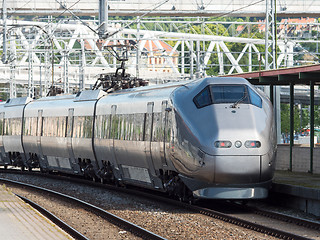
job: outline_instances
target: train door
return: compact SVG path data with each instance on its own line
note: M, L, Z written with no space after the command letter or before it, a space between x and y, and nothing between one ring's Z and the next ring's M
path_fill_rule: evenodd
M119 166L116 155L115 144L115 139L118 134L118 118L116 114L117 109L117 105L112 105L111 108L111 113L110 130L110 134L112 141L111 151L112 155L111 157L113 166L114 166L114 170L113 168L115 178L120 179L121 179L121 174Z
M155 188L162 188L162 183L157 177L158 174L155 168L154 160L151 152L152 136L153 131L154 111L153 113L154 106L154 102L149 102L147 105L147 112L145 116L145 138L144 136L146 158L148 163L149 172L152 177L152 181L154 185Z
M0 160L1 164L5 165L5 161L6 157L5 151L3 143L3 139L4 125L4 114L6 113L2 112L0 114L0 153L1 151Z
M45 168L47 167L42 165L44 164L43 158L43 154L41 144L42 129L43 119L42 121L43 110L38 110L37 127L37 134L36 132L37 138L37 146L38 150L37 151L39 155L38 157L39 161L39 164L41 168Z
M162 166L166 167L167 166L167 162L165 154L166 150L165 149L165 145L166 141L165 140L166 124L167 114L166 110L168 105L168 101L162 101L161 112L161 130L162 134L161 139L162 137L161 142L160 150L161 156L161 160Z
M157 111L159 112L153 112L152 134L151 139L151 156L157 173L158 170L164 168L162 167L166 165L164 161L164 122L163 117L164 119L164 114L161 110L161 112Z
M170 152L173 151L174 151L173 138L173 132L172 113L172 109L169 105L167 101L166 100L164 104L163 102L164 112L164 116L165 114L164 121L164 158L165 164L167 164L170 158Z
M67 142L67 147L69 155L69 159L71 167L74 171L76 173L80 173L80 167L74 156L73 148L72 146L72 142L74 123L74 108L70 108L68 111L67 128L66 134Z

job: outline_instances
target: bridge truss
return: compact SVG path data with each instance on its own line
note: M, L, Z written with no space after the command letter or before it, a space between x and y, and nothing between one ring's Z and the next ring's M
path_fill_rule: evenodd
M240 22L207 22L202 19L187 21L158 20L154 19L127 21L108 21L108 37L104 40L99 40L97 33L98 26L93 20L85 23L66 18L61 20L31 21L8 20L4 25L2 21L0 29L6 25L6 36L2 35L0 41L3 52L0 64L0 82L10 84L9 90L11 97L27 93L32 97L46 95L48 89L52 84L60 86L67 93L91 87L95 83L98 73L114 72L121 63L109 52L112 48L117 51L119 44L130 46L126 71L133 75L152 81L172 81L187 78L191 79L212 74L220 75L264 69L265 65L265 38L258 38L261 27L264 23ZM301 42L312 41L318 45L318 40L312 36L308 39L304 38L299 41L295 38L291 39L289 35L282 34L277 41L278 52L277 59L277 66L289 67L300 63L296 60L302 54L308 54L312 56L311 62L318 62L317 53L311 54L301 46ZM315 22L315 27L319 27Z

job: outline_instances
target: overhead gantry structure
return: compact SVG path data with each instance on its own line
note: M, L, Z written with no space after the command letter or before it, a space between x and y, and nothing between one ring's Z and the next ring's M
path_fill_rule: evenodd
M197 16L233 16L240 17L265 17L265 0L259 0L255 1L249 0L234 1L216 0L166 0L162 1L136 0L108 0L109 16L139 16L149 12L148 16L180 16L184 17ZM8 9L8 14L19 16L33 15L42 16L68 16L71 12L65 11L65 7L69 9L79 16L97 16L99 11L99 6L98 1L78 0L22 0L18 1L14 0L6 0ZM278 0L277 12L280 17L299 17L303 16L312 17L310 16L318 17L320 13L320 6L316 5L314 0ZM154 9L159 3L163 3L160 8ZM154 10L150 12L153 8Z
M97 34L88 27L77 21L72 22L61 20L57 23L49 22L14 21L6 20L7 32L5 40L1 34L1 43L7 42L0 47L5 47L6 56L0 63L0 82L10 82L16 84L26 84L32 97L34 87L42 85L41 91L43 95L52 82L61 84L65 92L69 92L71 87L85 88L93 84L98 73L114 71L119 63L109 54L106 48L110 45L130 43L133 49L129 52L128 72L144 77L166 80L200 77L205 75L206 70L214 66L219 68L219 75L251 71L265 65L264 52L258 49L264 49L265 39L259 39L236 37L218 36L214 34L201 34L191 31L190 33L175 31L170 32L157 30L153 31L145 28L131 28L125 24L118 24L109 21L108 30L111 36L104 40L100 40ZM277 65L294 66L293 49L296 43L292 41L279 41L277 43L280 50L277 60ZM236 43L241 47L241 52L233 52L230 48L231 43ZM12 86L10 96L16 96L15 88ZM163 74L163 69L170 69L169 74ZM147 22L141 21L141 26L146 26ZM95 24L90 24L91 28L97 28ZM171 46L162 43L170 42ZM150 71L157 68L158 72Z

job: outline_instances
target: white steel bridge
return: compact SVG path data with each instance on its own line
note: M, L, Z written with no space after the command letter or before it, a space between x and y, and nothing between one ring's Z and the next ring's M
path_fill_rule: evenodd
M0 53L2 49L0 64L0 83L7 83L7 88L0 90L8 92L11 98L25 92L30 96L45 95L49 86L58 84L66 93L92 87L99 73L113 72L121 63L110 53L112 49L119 52L119 44L130 46L126 71L133 75L153 81L170 81L214 74L222 75L263 69L270 61L269 56L266 60L266 45L277 44L277 60L275 65L279 67L288 67L301 64L318 63L319 26L318 19L306 18L305 22L300 23L285 21L277 23L278 35L277 41L264 39L266 27L265 21L251 22L211 22L205 17L190 18L186 20L179 18L142 18L138 17L133 20L108 20L106 25L107 39L101 40L98 35L100 26L95 17L98 12L98 2L80 0L76 1L58 0L41 1L35 0L21 1L1 0L3 17L0 23ZM112 16L112 10L117 9L118 15L126 11L133 15L143 16L143 12L165 15L165 10L171 6L171 12L180 12L186 14L186 10L197 12L198 16L206 16L198 12L209 12L215 9L223 16L226 11L229 17L236 14L252 13L253 10L265 14L266 2L246 0L219 1L197 0L166 0L154 5L145 0L105 0L109 8L108 14ZM293 12L293 6L297 11L313 14L320 6L316 1L302 0L290 1L290 7L287 0L278 1L278 14L282 11ZM32 15L33 21L13 20L20 15ZM305 48L306 44L311 44L314 49ZM88 16L85 21L77 16Z
M136 76L149 79L156 79L162 81L175 80L183 78L193 78L197 76L205 76L208 69L213 68L221 75L256 70L264 66L264 51L265 39L222 36L213 34L189 31L173 31L147 30L144 26L148 24L142 21L137 28L124 27L125 23L110 23L108 30L110 37L105 40L99 40L98 35L91 30L98 27L92 23L88 26L76 21L59 22L13 21L7 21L6 58L3 57L0 63L0 83L11 83L11 97L16 95L16 84L28 84L29 95L33 96L36 86L42 86L39 90L42 96L52 83L60 85L66 93L72 89L87 88L94 84L96 77L99 73L112 72L119 66L119 61L109 53L107 46L131 43L126 71ZM279 48L277 66L294 66L294 49L296 42L287 39L276 42ZM240 51L234 53L230 47L233 42L238 44ZM250 23L240 23L245 25ZM1 38L0 43L4 43Z

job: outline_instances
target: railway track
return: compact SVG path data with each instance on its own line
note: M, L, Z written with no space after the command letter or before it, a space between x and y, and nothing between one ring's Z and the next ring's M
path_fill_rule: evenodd
M153 199L157 201L162 201L168 204L173 204L178 207L187 209L193 212L198 213L228 222L242 227L269 235L281 239L320 239L319 233L320 225L319 223L274 212L255 208L250 208L246 206L231 204L226 205L225 203L223 208L217 204L215 209L204 205L192 205L188 204L164 197L145 192L138 191L135 189L120 188L110 185L105 185L81 179L67 178L69 180L92 185L100 188L102 187L127 193L141 196ZM62 178L59 176L54 176L48 175L54 178ZM282 229L289 229L289 232ZM35 174L33 173L25 173L28 174ZM285 227L282 225L288 225ZM291 230L295 229L295 231Z
M71 202L77 205L79 205L95 214L100 217L107 220L112 223L128 231L129 231L135 235L144 239L161 240L166 239L145 229L134 224L111 213L91 204L71 196L64 194L51 190L29 184L2 178L0 178L0 182L4 183L7 185L13 185L17 186L52 195L60 199L63 199L69 203ZM52 214L37 204L28 199L21 196L17 195L20 198L33 206L38 209L57 224L67 231L71 235L77 239L88 239L82 234L77 231L67 224L60 220Z
M212 209L199 206L191 206L192 209L206 215L229 222L239 226L263 233L282 239L320 239L319 228L320 230L320 224L318 223L299 218L294 217L283 214L241 205L232 203L223 203L221 207L220 203ZM219 209L218 211L213 209Z

